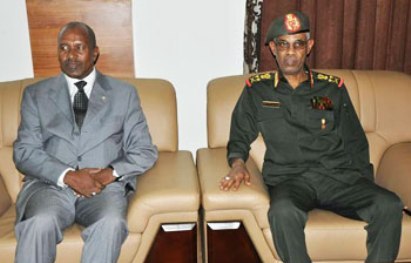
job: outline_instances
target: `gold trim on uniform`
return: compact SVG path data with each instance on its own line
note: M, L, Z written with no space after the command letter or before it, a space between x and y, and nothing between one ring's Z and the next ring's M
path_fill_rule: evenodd
M267 80L272 78L272 73L262 73L260 74L255 75L251 77L250 76L250 81L251 83L258 82L263 80Z
M273 78L276 73L274 72L264 72L266 73L262 73L251 76L250 78L246 80L246 84L250 87L255 83L260 81L273 79Z
M318 73L317 75L317 79L320 80L328 81L328 82L337 84L338 87L341 87L343 83L342 79L336 76L323 74L324 73Z

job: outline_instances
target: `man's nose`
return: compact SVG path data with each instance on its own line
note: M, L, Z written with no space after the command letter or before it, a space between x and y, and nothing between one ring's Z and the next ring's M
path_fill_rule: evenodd
M71 59L75 58L77 55L75 50L74 49L70 49L68 52L68 58Z

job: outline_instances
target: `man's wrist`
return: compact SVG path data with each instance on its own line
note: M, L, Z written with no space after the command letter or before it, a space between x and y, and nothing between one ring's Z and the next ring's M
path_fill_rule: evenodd
M244 160L240 158L238 158L234 159L231 163L231 168L234 168L239 166L243 166L245 165Z
M112 165L108 165L107 169L108 168L112 170L112 174L115 178L116 177L115 181L119 181L121 178L121 177L116 171Z
M72 168L68 168L62 172L59 177L57 183L58 186L64 188L68 187L68 186L65 182L66 177L67 173L71 171L76 171Z

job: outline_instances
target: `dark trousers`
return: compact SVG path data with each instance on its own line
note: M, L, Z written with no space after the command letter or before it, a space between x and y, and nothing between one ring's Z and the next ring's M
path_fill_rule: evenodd
M304 230L307 219L307 212L315 208L319 208L332 211L343 216L364 221L368 224L366 228L368 234L366 243L368 255L366 262L394 262L398 253L401 233L402 215L403 204L397 195L364 178L360 179L353 184L347 184L326 176L315 173L307 173L279 183L275 186L269 186L269 190L271 202L268 217L275 246L278 254L283 262L290 263L300 263L311 262L306 248Z

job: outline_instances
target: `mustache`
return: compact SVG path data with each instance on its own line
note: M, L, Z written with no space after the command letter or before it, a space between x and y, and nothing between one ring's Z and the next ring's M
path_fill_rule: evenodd
M81 62L75 59L68 59L70 58L63 60L63 63L67 64L72 63L79 63Z
M298 57L295 55L289 55L285 56L282 60L283 60L283 62L289 63L293 63L298 61Z
M287 54L283 57L285 58L296 59L299 57L297 55L293 54Z
M81 66L82 63L80 61L73 59L67 59L63 61L62 60L62 65L63 67L68 69L69 68L73 70L74 69L76 69Z

